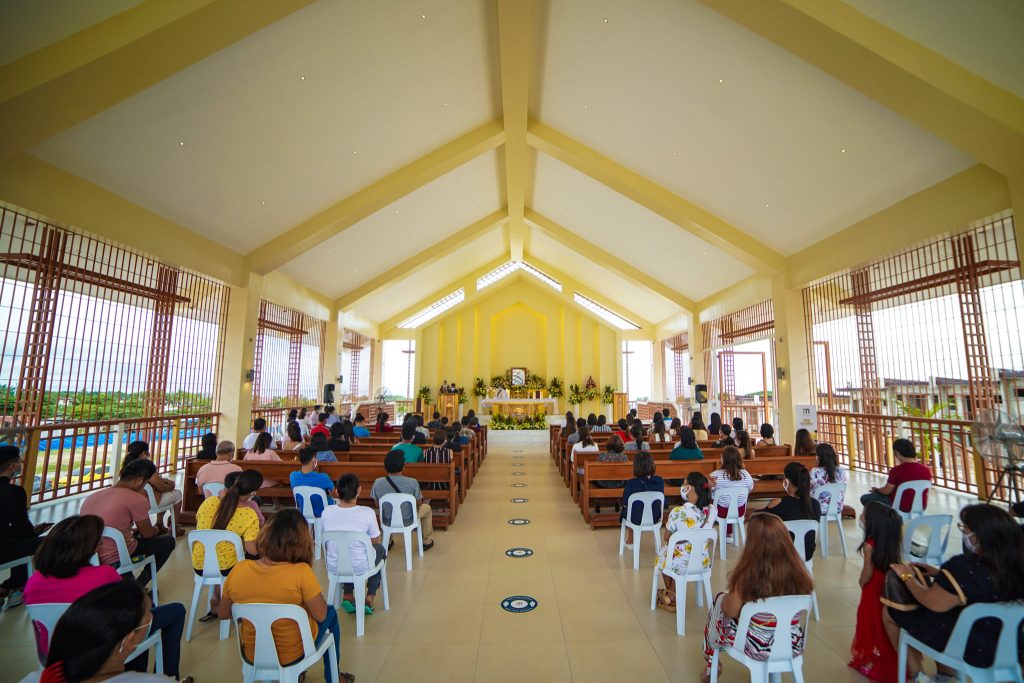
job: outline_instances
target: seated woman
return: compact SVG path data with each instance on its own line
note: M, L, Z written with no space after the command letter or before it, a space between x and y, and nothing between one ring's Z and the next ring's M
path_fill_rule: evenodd
M116 580L88 592L71 604L58 622L50 639L45 669L40 673L34 672L23 679L21 683L82 681L119 683L168 682L166 676L141 672L126 673L147 655L142 655L126 665L125 661L156 626L156 608L152 609L149 597L136 582ZM165 667L165 675L177 676L177 658L181 631L179 627L177 640L169 644L165 632L163 646L165 663L170 649L174 651L175 665L174 674ZM181 609L183 624L184 608L178 604ZM192 682L190 676L183 681Z
M774 428L770 423L765 423L761 425L759 432L760 437L755 446L775 446L776 444L774 437Z
M690 427L682 426L679 429L679 444L670 452L669 460L703 460L703 454L697 445L694 431Z
M423 449L423 458L422 462L426 463L441 464L449 464L453 460L454 452L448 446L446 442L447 436L443 429L437 429L432 436L432 446ZM426 490L449 490L449 484L445 482L424 482L422 488ZM455 469L457 486L461 475L461 468L457 466Z
M605 451L600 452L597 458L597 462L607 462L618 463L629 462L629 456L625 455L623 440L616 434L612 434L606 443ZM595 486L602 488L619 488L625 485L625 480L610 480L608 481L596 481ZM601 502L598 498L595 502L595 512L601 513ZM615 508L617 513L619 510L619 505L616 501Z
M641 452L634 456L633 467L634 477L626 482L623 488L623 494L620 515L620 522L625 520L628 512L632 524L640 524L642 520L643 505L634 505L632 510L629 510L628 501L630 496L635 493L648 492L664 492L664 481L662 477L656 475L656 467L655 462L649 453ZM633 541L632 528L627 528L625 546L631 549ZM661 504L656 502L653 507L653 517L659 520L662 514Z
M630 431L631 439L625 442L624 447L624 452L650 452L650 445L645 441L643 429L639 421L635 421Z
M1015 601L1024 600L1024 536L1020 527L1005 510L988 504L974 504L960 509L960 527L968 552L953 557L938 568L914 562L930 580L928 586L919 582L908 564L893 564L892 568L903 581L920 607L912 611L901 611L890 607L883 610L883 623L893 648L898 647L899 631L903 629L926 645L940 651L944 650L962 608L970 604ZM968 637L964 657L968 664L978 667L989 667L993 661L1000 628L999 622L986 620L977 623ZM910 648L907 668L913 676L921 670L921 654ZM938 665L939 675L951 676L953 672L943 665Z
M811 495L810 476L805 466L798 462L788 462L784 469L783 488L786 494L783 498L775 498L766 505L765 511L775 515L784 521L809 520L820 522L821 508L818 500ZM804 560L812 559L816 546L816 535L808 534L805 538L805 549Z
M700 679L705 682L710 680L712 658L715 650L731 647L735 641L738 619L745 604L771 597L791 595L810 595L813 590L813 581L796 549L783 522L774 515L759 513L752 516L747 525L747 538L738 562L729 576L728 592L719 593L715 598L709 612L704 635L704 655L706 667ZM766 642L776 636L777 627L774 617L766 614L754 614L744 648L746 655L761 662L767 658ZM804 651L805 635L801 622L802 618L798 613L791 624L791 638L794 654L799 655ZM773 571L765 571L765 567L771 567Z
M808 430L801 428L795 434L793 456L808 456L816 454L816 445Z
M585 452L599 452L599 447L592 438L588 427L583 426L578 428L579 440L572 446L570 454L570 463L575 464L575 457L577 453ZM578 467L576 472L582 475L582 467Z
M715 496L718 518L725 518L728 514L729 506L733 496L737 496L737 511L741 517L745 514L747 497L754 486L753 478L743 467L740 452L733 446L728 446L723 449L721 460L721 468L712 472L709 478L712 488L716 489ZM727 533L731 537L733 524L727 524Z
M708 440L709 437L708 430L703 420L702 414L699 410L694 412L689 425L693 431L697 440Z
M314 433L311 437L309 446L316 454L316 458L318 462L337 462L337 458L329 447L327 437L321 433Z
M673 438L678 438L679 434L679 430L682 425L681 421L679 417L674 417L669 424L668 429L669 436Z
M744 460L752 458L755 456L750 435L744 430L739 430L735 432L734 440L736 446Z
M234 603L269 603L298 605L306 610L315 644L319 645L327 633L333 634L336 660L340 663L340 628L335 608L327 604L311 565L313 558L313 539L305 519L297 509L285 508L274 515L258 536L256 544L259 560L245 560L237 564L226 578L219 607L220 619L231 619L231 608ZM297 627L292 623L275 627L275 644L280 662L296 661L305 655ZM245 656L251 659L255 643L255 634L250 624L243 622L240 626L240 638ZM347 681L355 680L351 674L341 673L341 677ZM328 665L325 657L325 679L330 680Z
M576 419L572 411L567 411L565 415L565 422L559 432L559 439L567 439L569 435L575 432L576 428Z
M715 412L712 412L709 417L709 421L707 426L707 430L709 437L715 437L719 436L722 425L721 417L719 413Z
M108 584L137 586L136 582L125 582L111 565L94 566L89 563L101 544L104 521L95 515L73 515L56 524L45 538L34 556L35 572L29 577L24 596L25 604L73 603L93 591ZM179 674L180 644L185 622L186 609L181 603L166 603L152 609L152 624L149 630L161 632L163 643L163 665L165 674L177 678ZM58 659L64 656L58 646L59 625L54 634L37 633L37 645L41 654L49 652L48 661L53 659L56 647ZM145 671L148 657L141 656L128 664L127 668L133 671ZM140 606L143 602L143 595L140 590L135 599ZM141 640L148 635L143 630ZM122 660L121 672L125 668Z
M305 444L300 425L298 421L293 420L288 422L286 427L285 434L281 447L283 451L296 452L305 446Z
M650 438L651 443L669 443L671 439L668 433L664 420L658 420L654 422Z
M377 417L376 422L376 433L383 433L394 431L394 427L389 423L389 415L385 412L380 412Z
M709 528L714 525L715 516L711 499L711 488L706 477L698 472L691 472L679 490L684 501L682 505L674 507L663 530L663 543L656 562L657 569L662 572L668 568L677 575L685 575L693 544L686 542L678 545L670 550L667 544L672 534L680 530ZM661 575L665 588L658 591L658 607L674 613L676 608L675 581L672 577ZM711 566L710 548L704 548L702 555L703 568L707 568Z
M620 418L617 422L617 428L612 432L617 435L618 435L624 444L631 440L630 431L630 427L625 418Z
M256 556L256 539L260 530L260 519L249 505L262 485L263 477L259 471L247 470L239 474L233 485L225 489L223 498L211 496L202 503L196 513L196 530L212 529L229 531L238 535L242 539L244 551L249 555ZM234 547L228 543L219 543L216 548L218 563L222 575L226 577L238 561ZM202 575L205 559L205 550L203 545L197 543L192 546L191 552L193 569L197 575ZM220 599L220 586L214 586L210 612L198 620L207 623L217 618L217 609Z
M824 510L830 503L829 493L818 491L823 485L834 483L847 484L848 478L846 471L838 464L838 457L833 447L826 443L818 443L815 449L818 465L810 470L811 488L811 495L817 499ZM844 505L844 495L840 495L838 505L841 510Z
M347 436L344 424L340 421L330 425L330 437L327 446L330 451L347 452L351 450L351 443Z
M226 494L227 490L236 484L242 472L241 470L227 474L224 481L225 488L218 493L218 497L222 500ZM260 529L262 528L266 521L257 501L254 499L244 501L245 505L254 511L259 520Z
M281 458L277 454L271 447L273 443L273 436L268 432L262 432L257 436L253 448L246 452L243 459L247 461L259 461L280 462ZM281 485L278 480L267 479L262 482L262 488L267 488Z
M713 442L713 448L723 448L726 446L734 446L737 444L731 436L732 430L731 426L725 423L718 424L718 431L720 438Z
M171 514L175 515L175 521L179 519L180 508L183 497L182 492L175 489L175 482L171 479L162 477L156 472L147 483L152 487L157 504L162 505L173 503L174 507ZM122 469L132 461L142 458L152 460L151 455L148 449L148 442L137 440L128 444L125 458L122 463ZM164 517L161 513L157 520L156 527L160 533L164 533L167 527L164 523ZM185 531L180 524L176 524L176 536L180 537L185 535Z
M213 461L216 457L216 449L218 441L216 433L209 432L204 434L201 440L201 448L196 454L195 458L198 460Z

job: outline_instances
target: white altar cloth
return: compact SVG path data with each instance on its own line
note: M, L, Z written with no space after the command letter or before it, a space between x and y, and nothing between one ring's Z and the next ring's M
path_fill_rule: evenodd
M530 399L525 398L519 399L510 398L506 399L491 398L480 400L481 411L485 412L489 412L491 407L505 405L544 405L546 409L546 414L550 415L557 413L558 409L557 399L548 397L550 398Z

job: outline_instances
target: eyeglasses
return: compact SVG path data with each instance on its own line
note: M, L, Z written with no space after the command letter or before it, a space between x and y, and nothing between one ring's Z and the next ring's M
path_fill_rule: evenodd
M962 534L969 534L973 533L971 529L961 522L957 522L957 527Z

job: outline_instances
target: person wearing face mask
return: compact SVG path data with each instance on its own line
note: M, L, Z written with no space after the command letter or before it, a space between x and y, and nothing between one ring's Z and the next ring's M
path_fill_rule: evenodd
M894 563L890 567L906 585L910 593L920 606L912 611L903 611L890 607L883 610L883 620L890 642L896 648L901 628L928 646L940 651L944 650L962 609L970 604L1017 601L1024 599L1024 537L1018 524L1004 509L986 504L967 505L960 510L958 527L970 552L955 556L938 567L917 563ZM963 653L965 661L972 666L986 668L992 664L1001 626L999 621L985 620L976 623L969 636ZM921 671L922 654L910 648L907 668L913 676ZM938 675L932 680L937 683L956 680L953 671L942 665L938 665ZM918 581L912 569L916 565L925 575L925 582ZM1024 650L1018 644L1018 658L1024 657Z
M670 549L667 544L672 534L681 530L709 528L714 524L715 516L711 499L711 488L706 477L701 472L690 472L680 490L684 505L673 507L663 531L663 543L656 562L657 570L662 572L669 568L677 575L684 575L693 549L690 542L681 543ZM675 580L662 573L662 579L666 588L658 590L657 607L670 612L676 612ZM704 569L711 566L710 546L703 549L702 561Z
M245 552L252 556L256 555L256 540L260 530L260 519L249 504L263 484L263 474L254 470L246 470L239 475L234 485L226 490L223 498L212 496L205 499L196 512L196 530L215 529L233 532L241 538ZM217 544L216 552L221 573L225 578L238 561L233 544L224 542ZM202 574L205 558L204 545L195 542L192 546L192 564L197 576ZM210 611L198 620L204 622L216 620L220 594L219 586L215 586Z
M789 462L784 469L783 489L786 495L781 498L773 499L764 510L779 517L784 521L809 520L819 522L821 515L821 506L817 499L812 496L809 472L803 464L796 462ZM804 560L812 559L816 545L815 535L809 534L805 536L805 547Z
M18 476L21 470L22 461L19 449L13 446L1 446L0 451L0 563L5 563L33 555L41 540L39 536L53 525L47 524L33 525L28 516L27 495L25 489L12 483L12 479ZM0 602L4 609L22 604L22 591L28 578L27 565L20 565L10 569L10 577L0 585Z

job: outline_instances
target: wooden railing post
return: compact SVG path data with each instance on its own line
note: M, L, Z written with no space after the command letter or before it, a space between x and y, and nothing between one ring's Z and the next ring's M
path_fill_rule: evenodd
M890 433L885 436L886 456L886 461L889 468L894 468L894 456L893 443L894 439Z
M849 460L848 466L850 470L856 469L857 448L856 433L853 417L846 417L845 422L848 458Z
M170 422L171 435L170 446L170 473L174 475L177 471L177 464L179 452L180 424L179 420L175 419Z
M28 428L26 436L26 444L24 454L24 464L22 468L21 479L21 483L27 495L27 506L31 507L32 501L35 475L39 451L40 434L42 430L35 428ZM43 479L46 478L44 473ZM45 487L41 486L41 490Z
M976 448L972 448L973 458L974 476L978 492L978 497L980 501L987 501L991 498L983 459L980 453Z

